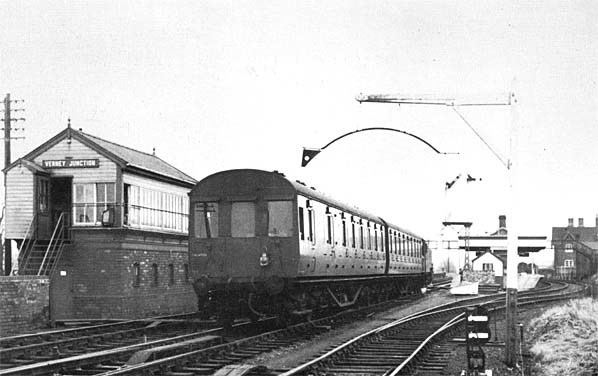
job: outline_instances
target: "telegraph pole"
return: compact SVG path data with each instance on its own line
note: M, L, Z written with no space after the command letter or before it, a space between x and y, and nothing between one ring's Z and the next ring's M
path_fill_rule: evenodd
M4 163L4 168L6 168L10 165L11 161L11 107L10 94L7 94L4 100L4 108L5 106L4 113L5 111L4 118L4 144L5 148ZM5 184L6 186L6 179Z
M10 120L11 116L10 107L10 94L7 94L4 100L4 149L5 147L4 170L10 165L11 159L11 139L10 141L11 133L11 124ZM12 243L10 240L4 239L4 275L10 275L12 264ZM5 194L4 203L6 203L6 170L4 173L4 192Z
M24 121L24 118L11 118L11 102L25 102L22 100L10 100L10 94L6 94L4 101L4 167L5 171L4 176L4 190L5 196L4 201L6 204L6 169L11 163L11 139L16 138L24 138L22 137L11 137L12 121ZM11 241L5 239L4 246L4 275L10 275L12 267L12 246ZM14 111L25 111L22 109L15 109ZM19 129L23 130L23 128L15 128L15 131ZM2 256L0 251L0 262Z
M361 94L355 99L361 103L366 102L383 103L441 105L452 107L453 110L499 160L507 168L509 205L509 213L511 225L507 233L507 266L506 289L506 324L505 349L505 363L511 367L516 365L516 351L517 333L516 329L517 319L517 296L518 292L517 277L517 261L518 255L516 214L517 210L515 183L517 177L514 169L517 164L517 154L518 102L514 92L502 94L495 96L485 96L477 98L459 99L449 96L388 94L381 94L367 95ZM511 110L510 144L509 157L506 161L491 147L458 110L461 106L510 106Z

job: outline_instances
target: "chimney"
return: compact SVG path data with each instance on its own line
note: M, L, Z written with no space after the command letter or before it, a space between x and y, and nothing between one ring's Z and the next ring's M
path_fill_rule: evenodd
M573 227L574 225L574 218L568 218L568 227Z
M506 229L506 216L504 215L500 215L499 218L499 229Z
M584 219L582 218L578 218L578 227L584 227Z

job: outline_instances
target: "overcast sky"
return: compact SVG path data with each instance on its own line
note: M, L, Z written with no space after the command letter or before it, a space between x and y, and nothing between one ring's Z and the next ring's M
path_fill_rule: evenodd
M496 230L499 215L509 212L505 166L450 107L356 103L358 93L397 93L466 96L514 91L517 97L517 216L522 235L550 235L550 227L566 225L568 217L584 217L591 226L598 211L598 89L598 2L590 1L442 1L265 1L27 2L3 1L1 7L0 92L25 101L26 131L13 133L27 138L13 142L13 161L64 129L70 116L74 128L150 153L155 146L158 156L198 179L223 169L246 168L277 170L434 240L444 219L473 221L477 234ZM513 110L509 107L461 108L459 111L501 158L508 159ZM399 133L376 131L352 135L326 149L304 169L300 165L302 147L321 147L343 133L372 126L391 127L416 134L443 152L459 152L459 155L437 155L423 143ZM447 192L444 185L460 173L483 179L469 184L462 178Z

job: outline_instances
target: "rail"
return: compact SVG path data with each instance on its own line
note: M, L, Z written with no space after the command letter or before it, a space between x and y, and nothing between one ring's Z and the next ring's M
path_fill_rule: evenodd
M406 370L417 357L418 354L429 344L438 337L458 325L465 321L465 313L462 313L450 320L423 341L411 355L391 372L386 375L389 376L395 376ZM534 296L525 297L518 302L518 305L522 306L555 301L579 296L587 292L587 286L575 291L565 292L558 292L561 290L556 290L557 292L552 294L534 297ZM489 312L495 312L506 308L502 305L496 305L496 306L489 308ZM496 301L491 301L481 305L487 305L496 304Z
M481 304L485 305L504 306L504 293L488 295L487 296L461 300L457 302L445 304L415 313L389 323L369 331L349 340L346 342L318 357L283 373L279 376L288 376L300 374L310 370L328 360L339 356L350 348L353 355L357 344L367 338L371 338L389 330L394 329L415 320L428 320L437 315L445 315L468 306L473 306ZM559 300L576 296L584 293L584 289L577 290L572 292L561 292L568 287L565 283L561 286L556 288L551 286L553 293L546 294L546 289L540 289L527 291L521 294L520 305ZM424 340L417 347L392 373L387 373L384 375L397 375L400 371L404 371L412 366L412 361L418 357L423 349L436 337L459 324L463 319L463 313L452 318ZM539 297L534 295L542 292L543 296Z

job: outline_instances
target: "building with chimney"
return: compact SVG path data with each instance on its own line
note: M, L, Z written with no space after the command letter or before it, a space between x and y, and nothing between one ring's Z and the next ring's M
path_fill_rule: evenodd
M506 272L507 248L507 237L508 229L505 215L499 215L498 227L493 233L481 235L470 234L471 222L445 222L445 226L458 227L460 231L455 241L446 241L442 249L437 246L432 245L433 251L434 272L454 272L460 269L468 269L476 271L493 271L496 277L497 282L501 282ZM518 272L536 272L540 269L552 269L552 254L547 236L531 236L519 235L518 240Z
M554 248L554 255L555 277L563 279L584 279L590 276L598 273L598 215L597 215L593 226L585 227L583 218L578 218L577 226L575 226L574 219L569 217L567 227L552 227L552 244Z

